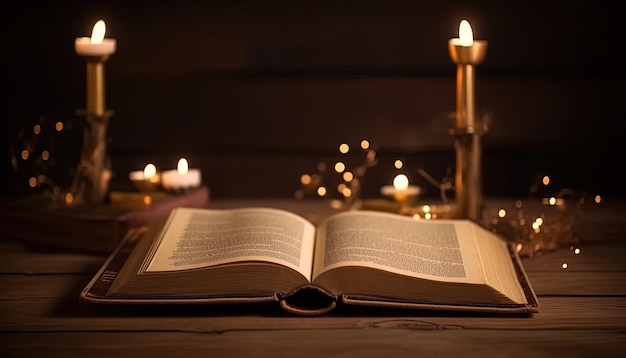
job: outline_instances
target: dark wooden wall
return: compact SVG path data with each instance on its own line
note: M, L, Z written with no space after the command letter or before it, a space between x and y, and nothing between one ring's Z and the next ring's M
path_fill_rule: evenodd
M619 55L623 33L625 5L618 1L503 1L297 1L183 0L175 1L41 1L17 2L8 17L8 45L3 53L9 78L4 117L7 153L21 128L29 128L41 117L74 123L73 130L56 139L58 163L72 160L80 121L73 112L85 106L85 65L73 49L74 37L88 36L98 18L107 21L107 37L117 38L118 49L106 64L107 107L114 111L110 129L110 150L116 185L125 185L127 173L152 162L164 169L173 168L181 155L200 168L215 197L291 196L298 187L300 173L314 171L318 161L338 157L337 146L344 141L355 146L364 137L379 149L380 163L368 175L363 191L372 196L395 175L392 160L402 158L408 162L410 178L435 195L437 191L416 174L419 166L438 178L455 165L450 134L454 106L455 68L447 53L447 39L457 36L460 19L469 19L476 39L489 40L488 56L476 71L477 114L491 118L492 126L483 138L485 191L489 195L524 195L536 175L550 174L558 186L622 196L620 146L625 138L623 57ZM8 171L4 194L13 194L24 181Z

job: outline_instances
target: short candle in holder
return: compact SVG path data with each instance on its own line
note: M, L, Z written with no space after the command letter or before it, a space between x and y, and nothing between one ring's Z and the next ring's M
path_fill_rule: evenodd
M181 158L178 162L176 170L172 170L164 171L161 176L162 185L166 190L174 192L179 192L198 187L201 185L201 173L199 169L195 168L188 168L188 162L185 158Z
M158 186L160 182L160 176L154 164L149 163L145 166L144 170L133 171L129 173L129 178L141 192L150 192L155 191Z
M92 37L79 37L75 39L75 50L78 55L85 56L102 56L114 54L116 50L116 39L105 38L106 28L106 23L102 20L97 21L92 30Z
M386 185L380 188L381 193L385 198L390 199L403 204L408 204L412 203L416 200L419 195L421 191L420 187L413 185L409 185L408 177L404 174L398 174L393 181L393 185Z

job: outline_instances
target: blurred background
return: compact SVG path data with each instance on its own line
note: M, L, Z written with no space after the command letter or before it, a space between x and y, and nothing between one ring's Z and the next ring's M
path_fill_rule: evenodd
M189 166L199 168L214 198L291 197L301 187L300 175L317 171L318 162L361 161L364 153L357 148L364 138L377 150L378 162L363 179L363 197L378 197L380 187L390 183L398 171L392 164L400 158L412 184L423 186L425 196L437 196L440 192L417 172L421 168L438 180L455 168L453 139L448 132L454 124L456 68L448 55L447 40L457 36L461 19L470 21L475 38L489 42L486 60L476 68L476 115L492 123L483 140L483 183L486 196L525 196L537 179L549 174L554 189L567 188L615 197L625 195L621 170L626 116L621 105L626 98L624 60L620 54L626 3L621 1L420 1L376 0L258 1L228 0L190 1L8 1L2 27L8 44L3 52L6 76L3 114L5 143L3 197L13 197L29 191L28 178L40 169L50 172L60 186L65 183L80 153L82 118L75 112L85 107L85 61L74 52L74 38L89 36L96 21L103 18L107 26L106 37L117 39L117 50L105 64L107 108L114 112L109 127L109 151L113 170L112 189L130 188L128 173L153 162L159 169L174 169L179 157L188 158ZM11 156L28 145L34 154L47 149L51 158L43 163L38 154L12 164ZM355 149L346 154L338 153L341 142ZM33 126L40 123L42 132L34 139ZM61 132L53 130L58 121L65 123Z

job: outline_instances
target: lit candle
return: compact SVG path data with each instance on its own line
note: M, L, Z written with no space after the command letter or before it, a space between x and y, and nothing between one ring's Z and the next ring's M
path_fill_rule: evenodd
M162 184L166 190L175 191L179 191L199 187L201 184L201 173L199 169L195 168L188 168L188 162L185 158L181 158L178 162L177 169L173 170L164 171L161 176Z
M91 37L80 37L75 39L75 49L76 53L82 56L100 56L113 54L116 50L116 39L105 38L106 28L105 22L99 19L93 27Z
M404 174L398 174L393 181L393 185L386 185L381 188L381 194L388 199L392 199L398 202L403 203L411 202L415 200L419 194L421 190L418 186L413 185L409 185L408 177Z
M459 26L459 38L453 38L449 40L449 52L452 59L457 65L456 100L456 127L460 128L475 127L474 95L474 67L482 62L486 54L487 46L487 42L480 40L474 40L472 28L467 20L462 20Z
M448 43L449 54L453 62L457 65L456 88L456 101L455 128L451 132L455 137L456 164L455 185L455 193L457 204L456 208L458 217L467 219L480 220L482 200L481 169L481 150L480 137L486 130L486 123L477 123L475 118L474 97L474 81L475 73L474 67L484 60L487 49L487 41L474 40L471 25L465 20L461 20L459 27L459 38L450 39Z
M130 172L129 175L129 179L136 185L139 190L147 192L148 191L154 191L160 182L160 176L154 164L149 163L145 167L143 171L139 170Z
M116 49L116 39L105 39L106 26L103 20L99 20L93 27L91 37L81 37L75 39L75 49L76 53L84 57L87 63L86 81L87 101L86 110L88 115L94 115L102 118L105 114L105 85L104 68L103 64Z

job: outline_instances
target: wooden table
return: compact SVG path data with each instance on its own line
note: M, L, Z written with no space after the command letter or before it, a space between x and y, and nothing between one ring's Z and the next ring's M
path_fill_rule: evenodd
M115 357L196 356L201 357L282 356L401 357L482 357L486 356L529 357L626 357L626 205L607 200L584 214L578 229L581 253L576 255L567 247L522 261L540 300L540 312L532 317L513 318L387 310L338 312L318 317L293 316L273 306L235 307L231 306L191 307L116 307L78 303L79 293L104 261L106 256L80 253L40 251L24 243L0 238L0 357ZM326 202L317 201L267 200L250 201L218 200L211 203L212 207L270 206L288 209L316 220L329 210ZM568 269L561 268L564 262L568 263Z

